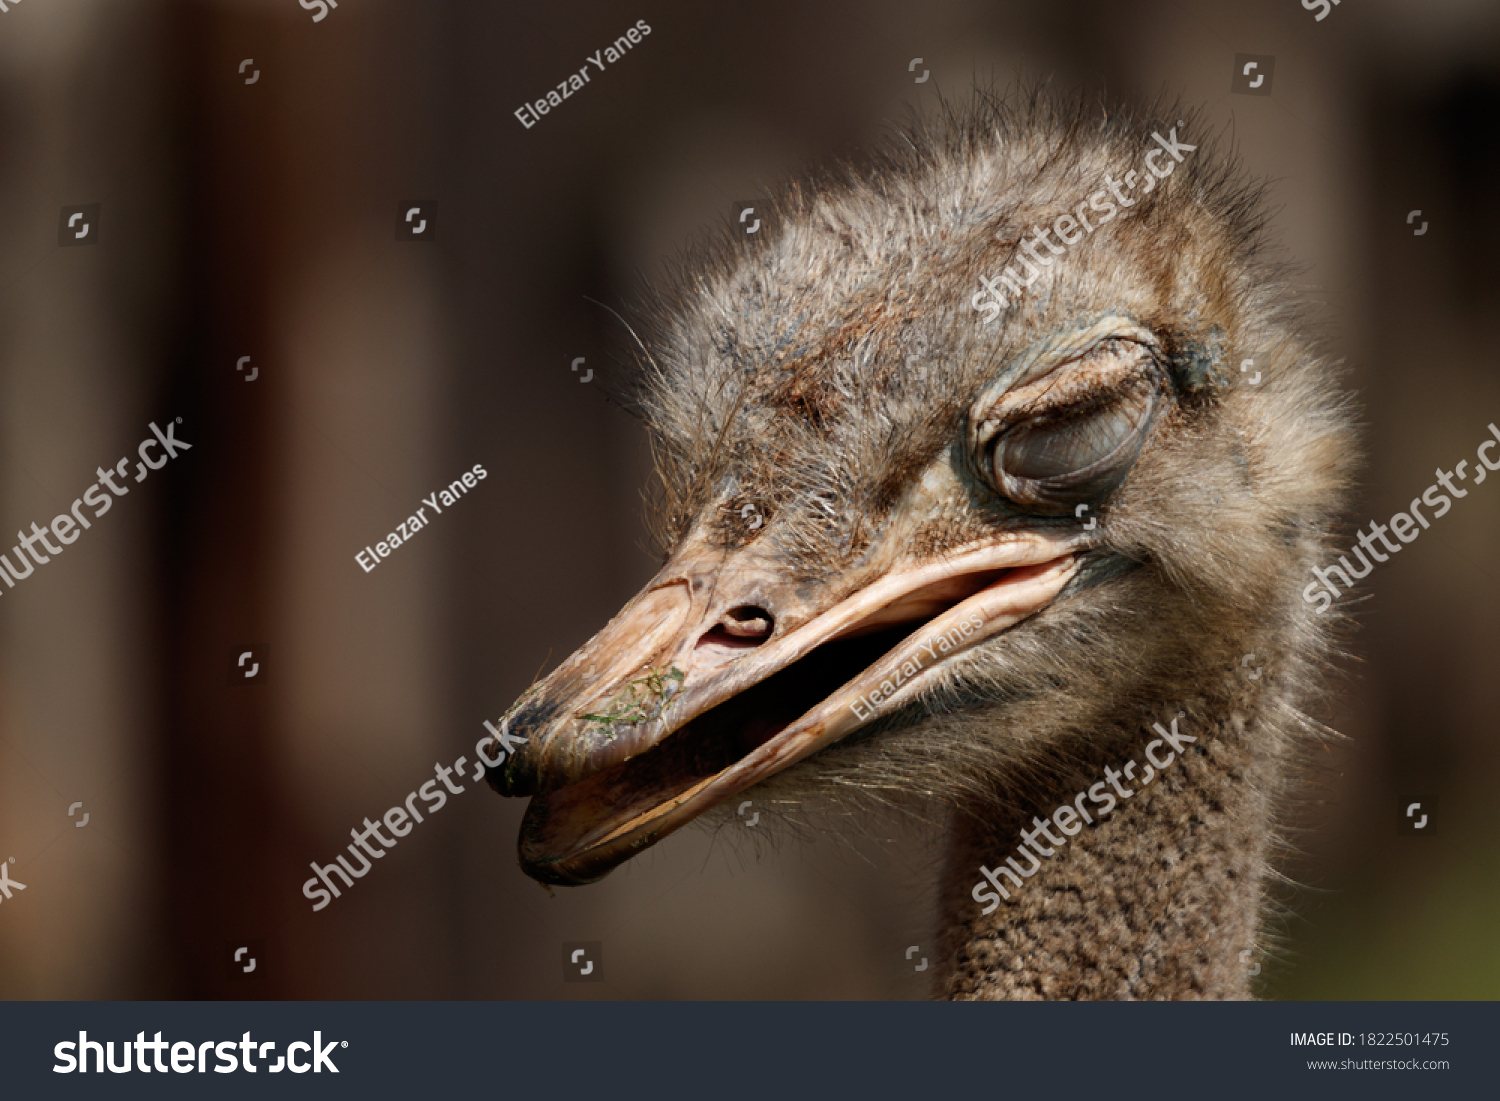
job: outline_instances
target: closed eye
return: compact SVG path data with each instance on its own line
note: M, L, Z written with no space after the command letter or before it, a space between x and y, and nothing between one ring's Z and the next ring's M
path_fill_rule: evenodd
M1114 376L1112 386L1104 392L1078 385L1049 385L1037 398L1011 413L991 441L985 467L998 492L1025 510L1051 515L1064 515L1080 502L1096 500L1110 493L1124 478L1141 450L1161 399L1149 352L1139 345L1110 340L1072 365L1087 368L1096 379L1102 372Z

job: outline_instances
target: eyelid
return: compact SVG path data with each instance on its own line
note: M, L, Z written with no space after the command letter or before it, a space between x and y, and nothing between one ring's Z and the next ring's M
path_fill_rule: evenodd
M1101 345L1112 340L1120 340L1143 345L1155 355L1159 353L1159 343L1154 333L1133 319L1111 314L1082 329L1052 339L1028 350L1021 358L1030 362L1006 385L1007 392L1020 389L1089 354Z
M976 397L972 404L966 434L966 453L971 460L983 464L987 459L987 452L1013 412L1013 401L1007 400L1018 387L1023 388L1075 362L1108 340L1123 340L1142 345L1159 364L1162 358L1160 342L1154 333L1132 317L1117 313L1109 313L1071 332L1036 341L1016 355Z
M982 449L1013 426L1075 406L1083 410L1092 405L1111 400L1145 377L1149 369L1158 363L1158 351L1154 342L1138 340L1135 333L1112 332L1095 337L1085 348L1063 360L1045 363L1045 369L1025 372L1031 380L1008 386L984 416L975 421L975 441ZM1111 342L1136 345L1142 352L1127 363L1106 363L1089 373L1079 368L1080 363Z
M1091 463L1069 472L1068 477L1084 478L1099 468L1109 464L1141 436L1141 430L1156 412L1157 394L1153 389L1143 388L1133 392L1117 391L1106 400L1093 404L1084 415L1056 418L1030 417L1011 426L996 435L991 452L993 461L999 456L1000 448L1009 444L1029 444L1037 433L1074 432L1098 427L1098 416L1109 414L1125 419L1118 424L1127 429L1112 448Z
M1162 395L1155 386L1136 387L1132 398L1125 387L1117 388L1114 395L1125 402L1137 402L1136 410L1120 409L1120 399L1103 407L1112 407L1132 421L1112 448L1084 465L1050 472L1028 471L1024 450L1035 430L1050 431L1045 421L1034 417L1008 424L994 435L986 454L991 472L991 482L1007 500L1025 509L1051 514L1082 499L1106 495L1118 485L1138 457L1155 418ZM1013 445L1024 449L1018 464L1003 449ZM1060 422L1061 432L1075 431L1077 422L1070 418Z

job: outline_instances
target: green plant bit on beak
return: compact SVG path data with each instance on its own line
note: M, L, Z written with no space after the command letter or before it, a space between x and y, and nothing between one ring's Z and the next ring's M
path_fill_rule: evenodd
M685 674L673 664L626 683L603 712L586 714L581 717L584 721L603 725L632 724L653 721L662 715L685 679Z

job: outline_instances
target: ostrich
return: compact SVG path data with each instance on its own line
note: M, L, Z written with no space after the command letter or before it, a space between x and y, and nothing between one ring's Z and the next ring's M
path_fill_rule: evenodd
M1331 370L1302 339L1281 269L1264 257L1261 196L1175 112L1153 117L979 94L971 107L947 108L867 163L787 187L765 232L704 244L643 316L641 404L650 427L661 487L654 512L666 565L606 627L513 705L502 721L503 756L486 774L501 795L532 797L518 841L524 872L546 884L585 885L705 812L754 788L758 804L867 799L943 822L951 841L939 888L937 996L956 999L1247 998L1278 809L1298 747L1317 732L1301 710L1326 660L1329 619L1301 595L1327 545L1349 478L1352 415ZM1073 815L1065 846L1042 840L1036 828L1131 761L1112 814ZM1153 729L1172 735L1179 753L1150 752Z

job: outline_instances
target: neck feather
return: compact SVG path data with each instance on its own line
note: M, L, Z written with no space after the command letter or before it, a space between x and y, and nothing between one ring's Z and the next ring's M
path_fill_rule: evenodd
M1137 727L1125 723L1078 748L1066 769L1039 769L996 785L993 802L959 809L942 890L937 994L955 999L1248 999L1251 966L1259 957L1259 919L1273 811L1289 740L1279 729L1292 721L1269 674L1256 681L1237 669L1209 696L1144 712ZM1173 753L1169 738L1173 718L1182 752ZM1156 762L1171 761L1148 776L1148 745ZM981 872L988 867L1008 899ZM1039 833L1036 819L1053 820Z

